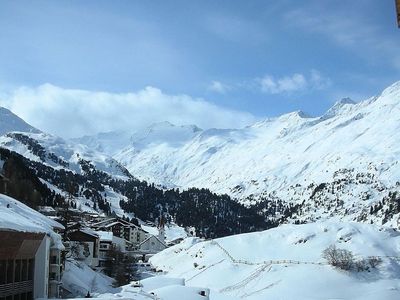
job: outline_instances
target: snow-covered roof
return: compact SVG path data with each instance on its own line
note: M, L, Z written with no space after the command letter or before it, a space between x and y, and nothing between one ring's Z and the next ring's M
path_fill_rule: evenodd
M39 211L42 212L56 212L56 211L53 207L49 206L39 206Z
M103 226L105 224L107 224L111 222L115 222L116 218L109 218L111 219L106 219L92 224L92 226L96 227Z
M169 285L164 287L151 291L157 298L155 299L170 300L182 299L189 300L204 300L209 298L201 295L201 291L206 294L209 293L209 289L207 288L191 287L179 285Z
M105 226L99 226L102 227L108 228L118 224L125 225L121 223L122 222L116 221L114 222L113 222L109 224L103 225Z
M172 285L176 286L179 285L184 286L186 281L182 278L177 278L166 276L160 275L162 276L151 277L140 281L143 290L147 292L167 286Z
M52 228L64 229L64 226L57 222L43 215L22 203L6 195L0 194L0 229L7 229L26 232L43 232L47 233L54 230Z
M103 231L95 231L98 236L100 237L100 241L108 241L112 242L113 238L113 232Z
M165 242L161 241L158 237L159 236L151 235L144 240L138 245L139 247L146 242L151 239L154 238L159 241L159 242L165 246L166 246Z
M141 225L141 229L146 232L156 236L157 235L159 234L159 231L157 227L150 226L142 224Z
M6 195L0 194L0 230L11 230L25 232L46 233L51 236L57 248L63 248L60 236L54 232L54 229L64 229L64 226L57 222L45 216L22 203Z

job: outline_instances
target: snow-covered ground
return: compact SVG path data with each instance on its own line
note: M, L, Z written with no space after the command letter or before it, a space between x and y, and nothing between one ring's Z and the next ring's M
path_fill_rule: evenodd
M204 241L198 238L187 238L182 243L161 252L151 258L151 263L165 274L142 280L139 286L131 284L122 287L117 291L94 295L102 299L139 300L146 299L173 300L177 299L192 300L208 299L202 293L214 300L224 300L247 299L251 300L266 299L304 300L317 299L366 300L397 300L400 296L400 233L395 230L368 224L347 223L332 220L322 222L300 225L284 225L267 231L237 235L209 241ZM331 266L322 257L322 251L331 245L335 245L339 248L352 251L356 261L373 257L380 257L382 261L377 267L370 266L368 270L358 271L354 268L348 272ZM91 282L88 276L83 281Z
M151 263L159 269L166 271L168 276L185 279L188 286L203 286L211 289L211 299L247 299L251 300L266 299L351 299L388 300L400 299L400 267L398 257L400 257L400 233L392 229L383 229L374 225L354 223L343 223L333 220L323 222L300 225L285 225L266 231L232 236L211 241L204 241L194 238L188 238L180 244L167 249L151 258ZM382 263L376 268L361 272L340 270L328 265L321 256L324 249L333 244L338 247L352 251L357 260L371 256L382 256Z
M62 277L62 281L63 287L67 289L74 296L85 296L88 292L92 295L107 293L116 293L120 291L120 288L114 288L112 285L114 280L111 278L99 272L95 272L85 264L85 263L73 260L66 260L65 270Z

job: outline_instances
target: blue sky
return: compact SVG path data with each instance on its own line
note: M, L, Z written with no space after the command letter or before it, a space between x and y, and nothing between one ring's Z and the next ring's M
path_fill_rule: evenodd
M0 104L10 108L33 124L51 132L66 136L71 136L103 130L121 129L105 122L85 131L83 125L72 132L63 132L55 117L53 123L44 117L51 113L65 113L65 119L81 109L78 104L91 99L84 109L94 109L99 93L103 92L98 104L112 106L119 105L114 97L125 95L132 101L145 96L149 86L165 98L157 102L145 104L146 110L158 110L153 117L125 126L136 127L165 118L177 123L200 123L204 126L239 127L258 119L277 115L296 110L302 110L312 115L320 115L337 100L344 97L360 100L379 93L383 88L400 79L400 30L396 26L394 0L314 1L268 1L262 0L194 1L13 1L1 0L0 5ZM167 109L170 99L176 99L181 105ZM203 114L195 114L192 109L200 102ZM127 112L123 103L120 108L112 109L112 113ZM95 111L97 116L112 120L113 116ZM207 120L207 109L214 110L214 119ZM189 117L181 119L176 117L186 113ZM229 121L223 121L225 112L229 117ZM76 119L79 124L90 122ZM134 113L138 106L130 106Z

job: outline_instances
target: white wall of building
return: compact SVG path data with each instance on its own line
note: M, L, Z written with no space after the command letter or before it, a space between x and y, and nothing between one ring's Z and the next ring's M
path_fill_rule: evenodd
M46 235L42 241L36 253L35 258L34 281L34 298L48 298L48 287L49 265L50 249L51 239Z
M154 236L150 236L149 238L140 245L140 249L139 250L151 253L156 253L161 251L165 249L166 247L161 241Z

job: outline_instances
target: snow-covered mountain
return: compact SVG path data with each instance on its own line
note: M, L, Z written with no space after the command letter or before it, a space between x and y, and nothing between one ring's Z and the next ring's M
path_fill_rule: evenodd
M128 148L132 150L134 149L138 151L148 147L155 147L159 145L163 145L172 148L176 148L180 147L194 137L197 133L203 131L195 125L187 125L177 126L166 121L164 122L154 123L142 130L131 131L127 130L123 131L114 131L102 133L90 136L85 136L71 140L75 142L86 145L91 148L110 155L115 155L123 149Z
M40 131L27 123L9 110L5 108L1 107L0 108L0 135L2 135L8 132L13 131L19 131L26 132L39 133Z
M161 214L170 221L175 221L184 226L194 226L202 236L212 237L272 227L276 222L265 219L256 209L243 207L228 197L197 189L187 191L169 190L160 189L150 182L141 181L130 174L128 170L113 158L108 155L71 140L65 140L56 136L40 132L39 133L12 131L0 136L0 190L32 206L47 205L58 207L67 205L82 211L133 218L156 223ZM166 123L151 126L145 135L137 135L132 139L137 147L150 136L154 139L160 128L164 129L160 139L170 140L173 135L181 138L175 138L171 146L177 147L183 140L200 129L192 126L176 126ZM1 180L3 175L8 185L3 185ZM196 211L196 215L192 215L192 210ZM219 222L226 225L220 227ZM242 214L248 218L241 218Z
M291 199L305 200L302 193L310 197L315 187L322 183L333 183L345 177L356 182L359 176L370 178L368 185L355 192L363 193L378 186L388 188L395 186L400 179L399 155L400 151L400 81L389 87L380 95L359 103L346 99L339 101L323 115L318 117L310 117L301 112L295 112L264 120L253 125L242 129L212 129L194 132L193 137L181 143L169 143L167 139L157 138L164 133L155 129L147 139L143 139L139 147L134 144L113 156L120 162L135 176L166 186L191 187L203 187L219 193L226 193L242 201L256 200L271 194L286 200Z
M46 133L40 131L29 124L7 109L0 107L0 147L8 149L17 153L33 161L36 161L58 169L62 168L73 171L79 174L83 172L82 167L85 163L89 163L97 169L117 177L122 177L130 176L125 168L110 156L85 145L72 140L65 140L59 137Z
M71 139L72 142L79 144L85 145L92 149L109 155L113 155L117 151L130 145L130 138L132 134L128 131L111 131L109 132L104 132L93 135L83 136L83 137Z
M144 130L109 133L68 141L43 133L31 133L11 132L0 137L0 146L16 152L34 161L38 161L54 168L65 168L81 174L84 167L87 175L92 167L118 178L131 175L163 187L179 187L185 189L192 187L207 188L216 193L226 193L241 202L253 206L265 216L296 222L308 222L337 215L346 220L383 223L393 227L399 227L400 197L400 170L399 166L400 142L400 81L389 87L378 96L356 103L347 98L339 101L322 116L311 117L300 111L264 120L242 129L211 129L203 130L195 126L176 126L167 122L153 124ZM113 207L119 208L119 194L114 197Z
M91 149L84 145L72 143L59 137L44 133L10 132L0 136L0 147L14 151L31 160L39 162L57 169L62 168L73 171L79 174L83 173L83 168L88 163L92 165L97 169L114 176L121 177L130 176L126 169L120 165L117 161L107 155Z

